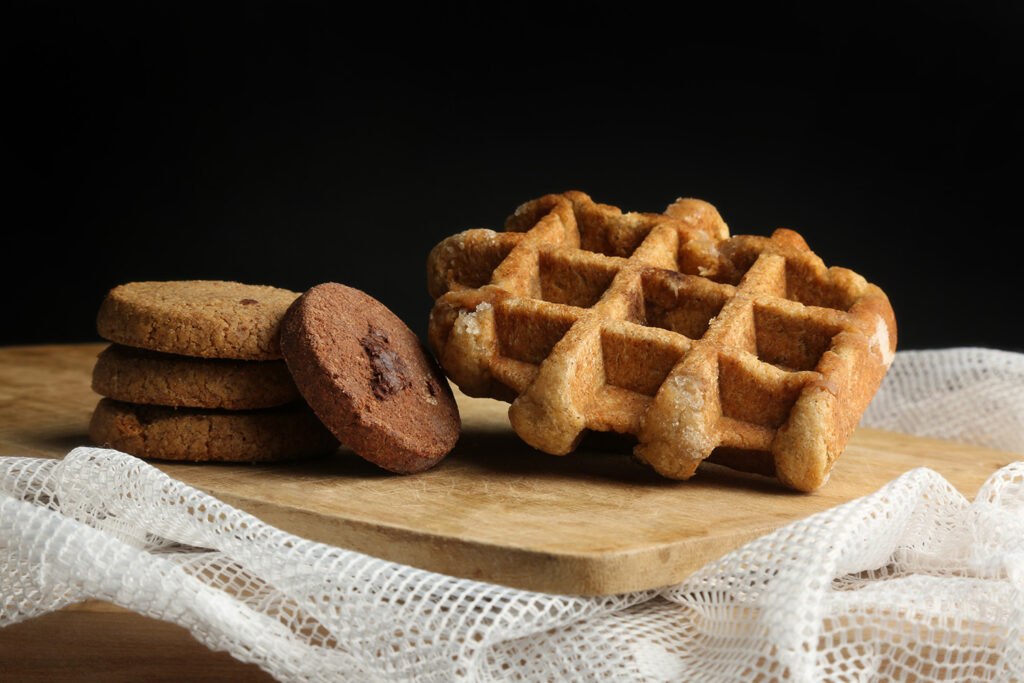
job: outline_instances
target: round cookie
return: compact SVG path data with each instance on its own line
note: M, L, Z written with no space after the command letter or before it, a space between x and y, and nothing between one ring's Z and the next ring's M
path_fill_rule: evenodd
M89 428L89 437L95 444L116 449L142 458L187 461L258 462L288 460L333 452L339 443L302 402L256 411L217 411L134 404L102 398L94 411Z
M135 282L117 286L109 292L102 303L97 318L97 330L101 337L120 344L168 353L208 358L228 358L248 360L272 360L281 358L278 335L281 318L298 293L273 287L232 282L195 280L191 281Z
M111 344L99 354L93 369L92 388L96 393L119 401L170 406L235 410L258 409L283 405L302 398L282 360L258 361L200 358L162 353L115 344Z
M281 325L281 350L298 389L322 421L346 447L383 468L396 473L414 473L430 468L445 456L456 444L461 425L457 406L445 376L414 333L384 305L363 292L335 283L325 283L308 290L291 305Z

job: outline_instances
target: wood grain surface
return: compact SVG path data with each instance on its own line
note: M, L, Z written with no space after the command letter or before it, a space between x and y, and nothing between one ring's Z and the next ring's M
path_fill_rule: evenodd
M23 683L31 681L65 681L111 683L128 683L164 681L210 682L215 681L242 681L257 683L273 681L272 677L257 666L234 659L230 654L211 650L195 639L186 629L174 624L143 616L107 603L91 600L0 629L0 680Z
M932 467L970 498L993 471L1018 457L999 451L868 429L858 429L826 486L811 494L794 493L767 479L706 465L692 481L667 481L597 438L569 456L555 457L533 450L518 439L507 424L507 404L458 395L464 428L457 448L435 469L405 477L384 472L343 448L333 455L298 463L263 465L188 464L152 461L159 469L275 526L304 537L442 573L544 592L606 594L655 587L680 581L702 565L782 525L874 491L897 476L916 467ZM0 348L0 456L60 457L76 446L89 445L86 424L98 398L89 387L91 367L102 345Z

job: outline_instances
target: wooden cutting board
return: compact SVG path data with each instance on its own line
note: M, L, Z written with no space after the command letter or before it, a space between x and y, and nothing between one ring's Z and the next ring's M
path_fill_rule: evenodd
M932 467L970 498L995 470L1019 458L1016 454L877 430L858 429L825 487L811 494L793 493L768 480L709 465L688 482L666 480L624 455L587 447L560 458L528 448L507 425L507 403L458 396L465 429L455 450L433 470L413 476L392 476L346 451L304 462L275 465L244 465L152 463L162 471L282 529L304 537L429 570L521 588L554 593L608 594L672 584L748 541L791 522L874 491L901 474L916 467ZM0 348L0 456L60 457L76 446L88 445L87 422L98 398L90 389L91 367L102 344Z

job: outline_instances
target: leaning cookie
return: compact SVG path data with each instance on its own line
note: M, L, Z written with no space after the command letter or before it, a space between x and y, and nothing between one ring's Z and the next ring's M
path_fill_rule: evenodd
M102 396L126 402L182 407L239 410L267 408L286 404L301 398L284 361L256 361L192 357L154 352L112 343L98 355L92 377L92 389Z
M415 473L432 467L456 445L461 425L457 406L447 381L416 335L384 305L363 292L335 283L325 283L308 290L291 305L282 321L280 342L284 358L300 392L322 421L347 448L383 468L396 473Z
M272 360L281 358L278 336L281 317L299 293L274 287L221 281L133 282L116 287L109 292L102 303L97 318L97 327L100 337L119 344L168 353L208 358L227 358L247 360Z
M338 442L302 401L279 407L255 411L220 411L133 404L105 398L100 400L93 414L89 428L90 439L97 445L113 448L141 458L186 461L261 462L289 460L329 453L337 448Z

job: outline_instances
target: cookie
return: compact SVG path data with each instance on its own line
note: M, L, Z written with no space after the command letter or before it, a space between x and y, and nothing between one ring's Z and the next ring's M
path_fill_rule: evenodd
M302 399L283 360L260 361L202 358L161 353L112 343L98 355L92 377L92 390L103 396L125 402L171 406L235 410L258 409L282 405Z
M345 446L384 469L398 473L415 473L433 466L451 450L457 441L461 425L457 406L446 379L417 336L385 306L363 292L334 282L316 286L299 297L288 310L281 325L281 351L301 394L323 422Z
M247 411L222 411L135 404L102 398L94 411L89 428L90 439L97 445L112 448L141 458L184 461L258 462L288 460L329 453L337 448L338 442L304 403L298 402L270 409Z
M168 353L207 358L226 358L248 360L273 360L281 358L278 335L281 318L298 293L274 287L219 281L197 281L133 282L116 287L109 292L102 303L97 318L97 329L100 336L114 343Z

